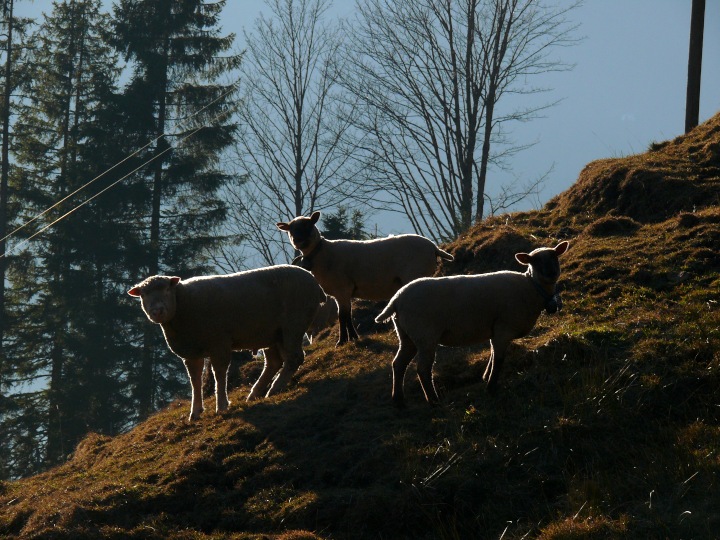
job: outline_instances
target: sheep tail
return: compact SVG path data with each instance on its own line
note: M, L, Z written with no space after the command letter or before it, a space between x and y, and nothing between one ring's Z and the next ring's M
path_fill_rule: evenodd
M388 304L385 308L375 319L375 323L383 323L389 321L396 312L395 308L394 297Z
M455 257L451 254L441 249L436 247L436 256L438 256L442 259L449 261L453 261Z

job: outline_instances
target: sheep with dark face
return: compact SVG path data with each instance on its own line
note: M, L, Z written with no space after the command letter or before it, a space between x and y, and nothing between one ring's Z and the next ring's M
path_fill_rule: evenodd
M421 236L409 234L365 241L349 240L329 240L322 237L316 226L321 212L314 212L310 217L300 216L287 223L283 222L277 223L278 229L287 233L294 248L302 252L302 258L296 263L313 274L327 294L335 298L338 308L340 331L338 344L357 339L358 335L352 321L352 298L371 300L388 300L398 289L416 279L433 275L436 270L438 257L449 261L453 260L453 256L439 248L430 240Z
M552 248L539 248L529 253L518 253L514 256L518 262L528 267L525 273L505 271L484 274L418 279L399 290L375 320L382 323L392 317L399 340L399 348L392 363L393 373L392 399L397 406L404 404L403 382L408 365L416 356L418 376L427 401L434 404L439 400L432 378L432 371L437 345L464 346L478 344L490 339L491 355L483 378L487 383L489 391L495 391L507 348L511 341L527 335L533 328L541 312L555 313L561 306L555 287L560 274L559 256L567 251L569 244L565 241Z
M202 393L202 374L205 358L209 357L216 384L216 408L218 412L228 409L229 402L227 396L227 375L232 351L246 349L265 349L265 366L247 399L256 399L264 395L270 396L282 390L304 359L302 345L304 334L326 296L312 275L303 269L287 264L227 275L199 277L181 281L180 277L152 276L130 289L127 294L141 298L143 310L150 321L161 326L169 348L184 361L192 387L191 420L197 418L203 410Z

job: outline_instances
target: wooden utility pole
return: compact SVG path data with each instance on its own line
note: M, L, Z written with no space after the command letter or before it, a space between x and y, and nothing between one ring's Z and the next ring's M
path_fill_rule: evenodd
M686 133L698 125L699 119L702 57L704 26L705 0L693 0L692 3L690 37L686 105L685 131Z

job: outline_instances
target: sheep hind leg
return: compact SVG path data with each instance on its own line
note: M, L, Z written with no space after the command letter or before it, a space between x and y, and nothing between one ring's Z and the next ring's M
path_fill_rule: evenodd
M490 354L488 362L482 378L486 383L489 380L491 372L492 372L494 360L494 352L491 344Z
M436 405L439 401L432 375L432 369L435 358L435 347L428 347L419 350L417 358L417 373L427 402L432 405Z
M210 362L215 381L216 412L221 412L227 410L230 403L227 393L227 376L230 364L232 352L229 348L221 352L218 352L211 356Z
M204 365L204 358L187 358L183 360L190 380L192 392L191 409L189 420L195 420L199 418L204 409L203 402L202 376Z
M300 345L296 348L290 349L290 353L285 350L280 350L284 361L282 367L273 381L266 395L266 397L277 394L285 388L292 377L304 360L304 353Z
M264 350L265 361L263 371L251 390L247 397L247 401L259 399L264 395L266 390L277 372L282 368L282 358L276 344Z
M398 331L400 339L399 347L395 357L392 362L393 379L392 386L392 398L393 404L397 407L404 407L404 389L403 391L405 373L409 364L415 356L417 352L417 348L407 335L402 335L401 331Z
M483 377L487 382L487 391L493 395L497 390L498 381L503 365L506 351L511 339L500 336L494 336L491 340L491 360L486 369L487 377Z

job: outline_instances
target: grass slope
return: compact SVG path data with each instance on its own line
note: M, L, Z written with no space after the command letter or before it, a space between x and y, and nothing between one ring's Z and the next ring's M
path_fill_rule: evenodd
M210 411L197 423L187 424L188 401L178 402L117 438L89 435L66 464L34 477L0 484L0 536L32 538L273 538L289 540L324 538L501 538L505 539L714 538L720 529L720 321L718 305L720 282L720 114L684 137L653 146L646 154L589 163L572 189L551 200L543 210L487 220L447 247L457 259L444 273L468 273L514 268L513 253L569 238L572 247L563 258L564 311L554 316L543 315L531 335L513 345L497 396L487 396L480 381L488 349L441 349L435 374L445 404L429 408L411 371L406 380L408 409L399 412L390 405L390 362L397 344L390 327L370 324L377 306L360 305L362 342L334 349L334 332L327 332L309 348L307 358L289 390L276 398L246 405L247 384L233 391L231 411L219 417ZM240 367L243 382L253 381L259 366L254 361Z

